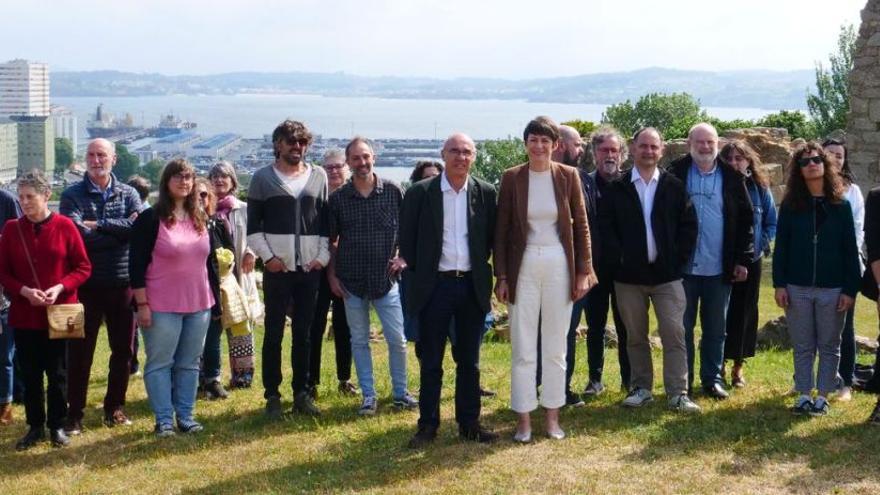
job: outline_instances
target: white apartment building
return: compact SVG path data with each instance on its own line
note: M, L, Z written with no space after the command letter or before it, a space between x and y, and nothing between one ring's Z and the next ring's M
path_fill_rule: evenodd
M4 117L16 115L23 116L35 116L46 117L50 115L49 90L49 73L48 64L18 59L0 64L0 117Z

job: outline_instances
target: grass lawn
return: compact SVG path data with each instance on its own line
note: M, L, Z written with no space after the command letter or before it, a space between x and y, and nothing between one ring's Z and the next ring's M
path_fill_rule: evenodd
M690 417L666 411L660 383L655 384L656 402L638 411L620 409L619 375L613 351L606 360L606 382L609 391L583 408L563 411L562 423L569 436L561 442L543 439L540 413L535 416L536 442L524 447L511 442L515 415L509 410L509 344L486 342L482 353L483 384L500 394L484 402L483 421L504 435L502 441L490 446L459 442L453 420L453 372L450 366L444 380L441 433L432 449L414 452L404 447L415 426L418 412L396 412L391 409L385 343L374 344L377 388L382 399L377 417L363 419L355 414L360 399L337 395L332 344L325 344L319 404L324 413L319 420L294 415L276 424L262 419L263 398L258 376L253 389L234 392L227 401L198 401L197 415L207 428L202 434L155 440L142 379L132 379L127 409L135 423L132 427L111 429L102 426L100 405L106 383L107 348L103 336L95 361L84 435L74 438L70 448L56 450L44 445L23 453L13 452L14 441L25 432L23 407L15 407L16 423L0 430L0 493L219 493L362 492L385 493L746 493L880 493L880 430L864 424L876 398L858 393L850 403L833 403L830 416L816 419L794 418L788 411L792 369L790 352L768 351L749 361L747 372L748 387L734 392L730 400L718 403L698 395L704 414ZM877 317L874 307L862 298L859 302L857 324L861 334L876 337ZM772 292L765 287L762 296L762 322L781 313L772 302ZM584 343L579 344L575 387L584 387L586 371ZM410 389L418 390L418 365L410 348ZM655 353L656 377L661 378L659 353ZM291 398L287 388L284 407L289 407ZM289 385L289 361L284 374Z

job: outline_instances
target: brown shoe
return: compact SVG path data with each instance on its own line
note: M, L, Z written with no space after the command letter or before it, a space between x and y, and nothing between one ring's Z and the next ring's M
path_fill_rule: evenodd
M0 406L0 425L6 425L11 424L13 420L13 416L12 405L9 403L2 403Z
M128 426L132 424L130 420L125 414L121 408L115 410L109 414L105 414L104 420L104 424L108 427L123 426Z

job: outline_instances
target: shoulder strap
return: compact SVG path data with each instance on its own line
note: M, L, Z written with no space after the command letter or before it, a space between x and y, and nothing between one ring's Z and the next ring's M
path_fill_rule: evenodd
M16 224L17 228L28 262L30 268L36 284L36 288L40 289L40 283L29 251L25 237L24 237L21 225L20 220Z

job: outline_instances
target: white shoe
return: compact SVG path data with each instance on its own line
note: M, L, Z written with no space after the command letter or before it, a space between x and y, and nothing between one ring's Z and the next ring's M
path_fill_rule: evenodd
M513 439L514 442L524 444L530 443L532 440L532 434L531 430L524 432L515 432Z
M650 391L646 389L637 387L632 390L627 397L623 401L621 405L625 407L636 408L640 407L649 402L653 401L653 397Z
M701 407L695 403L686 394L682 394L672 398L668 402L669 408L679 412L688 413L701 413Z
M847 386L842 386L836 395L836 401L841 402L847 402L852 400L852 391L851 387Z

